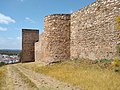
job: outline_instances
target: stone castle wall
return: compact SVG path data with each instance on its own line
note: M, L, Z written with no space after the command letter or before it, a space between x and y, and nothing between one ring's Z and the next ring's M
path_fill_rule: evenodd
M44 33L41 34L39 38L39 42L37 42L35 48L36 46L35 50L36 56L36 60L39 61L46 62L44 63L56 62L63 59L68 59L70 56L70 14L54 14L52 15L46 16L44 19Z
M70 15L68 14L55 14L47 16L44 19L44 48L43 52L45 54L43 55L44 57L43 58L44 62L55 62L59 60L66 59L70 57Z
M35 42L37 42L39 39L39 31L37 30L26 29L22 29L22 55L21 62L31 62L35 61L35 46L34 48Z
M44 22L44 32L41 36L40 34L40 40L37 44L36 42L36 60L38 60L42 61L46 63L55 62L60 60L64 60L68 58L74 59L79 58L86 58L94 60L97 59L110 59L114 57L116 53L116 47L117 43L120 39L120 32L114 27L115 25L115 17L120 16L120 0L97 0L96 2L89 5L83 8L78 11L72 13L71 15L67 14L56 14L50 15L45 17Z
M44 48L44 33L43 33L39 35L39 42L36 42L35 45L35 60L37 61L41 61L45 59L43 59L44 55L44 51L45 53Z
M70 44L71 50L70 48L71 54L71 58L82 58L97 59L110 59L114 57L116 53L116 47L117 43L120 39L120 33L119 31L115 29L115 17L119 16L120 14L120 0L98 0L98 1L76 12L72 13L71 18L71 46Z

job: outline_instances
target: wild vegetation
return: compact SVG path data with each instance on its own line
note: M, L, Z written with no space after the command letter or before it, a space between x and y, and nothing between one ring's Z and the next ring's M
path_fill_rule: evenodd
M3 62L0 62L0 67L4 65L7 65Z
M32 64L23 64L24 67L32 70L36 72L51 76L52 77L61 81L66 82L75 86L78 86L83 89L88 90L120 90L120 72L114 72L114 65L111 64L112 61L110 60L105 59L97 61L83 60L74 60L76 61L69 60L62 62L51 65L45 66L39 66Z
M119 56L120 58L120 42L116 42L118 43L116 47L117 53L116 57L117 56L116 58L115 56L114 63L113 61L115 70L117 73L119 70L120 60ZM116 29L119 30L120 30L120 16L117 16L115 19L116 23L115 24Z
M22 80L23 82L28 83L26 84L35 90L38 90L38 88L29 78L18 69L15 67L13 67L15 72L19 74L19 76Z
M4 67L0 67L0 90L4 90L4 86L6 85L6 79L5 81L6 77L6 74L7 70L6 66L2 66Z
M119 16L115 18L116 22L116 24L115 25L118 30L120 30L120 16Z

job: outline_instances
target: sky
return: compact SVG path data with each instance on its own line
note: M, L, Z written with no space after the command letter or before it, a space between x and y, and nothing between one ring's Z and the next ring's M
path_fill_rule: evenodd
M38 29L40 34L41 33L44 31L44 17L50 14L69 14L78 10L96 1L97 0L0 0L0 49L21 49L22 47L22 29Z

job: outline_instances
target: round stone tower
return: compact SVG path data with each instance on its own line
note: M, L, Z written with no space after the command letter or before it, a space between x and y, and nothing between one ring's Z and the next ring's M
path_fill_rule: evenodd
M45 39L44 44L44 57L43 61L47 63L55 62L59 62L57 61L68 59L70 56L70 14L54 14L52 15L46 16L44 19L44 41Z

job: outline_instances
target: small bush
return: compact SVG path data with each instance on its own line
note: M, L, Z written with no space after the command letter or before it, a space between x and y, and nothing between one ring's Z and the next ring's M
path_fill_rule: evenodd
M114 71L117 72L119 71L120 63L119 58L116 57L113 62L114 67Z
M115 25L117 30L120 30L120 16L119 16L115 18L116 24Z
M110 59L99 59L95 60L97 63L110 63L114 60Z
M2 66L6 64L4 62L0 62L0 66Z

